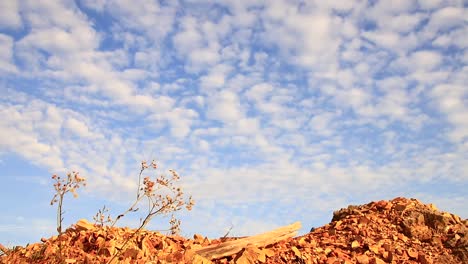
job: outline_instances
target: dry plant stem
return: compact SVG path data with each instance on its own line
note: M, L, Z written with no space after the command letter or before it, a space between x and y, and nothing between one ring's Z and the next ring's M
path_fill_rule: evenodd
M106 207L105 204L102 209L99 209L95 216L93 216L94 221L95 219L95 225L101 225L99 226L104 227L105 224L113 222L110 216L111 215L107 215L107 220L106 217L106 213L110 212L109 211Z
M52 199L50 204L52 205L58 201L57 214L57 230L59 234L62 234L63 210L63 200L66 193L72 192L73 196L77 197L76 189L80 188L80 186L86 186L85 179L79 176L79 173L73 171L72 173L68 173L66 180L57 175L53 175L52 178L55 182L53 186L56 192Z
M145 218L137 229L132 233L130 237L127 238L120 248L121 249L118 249L116 253L114 253L111 259L107 262L106 261L107 264L112 263L113 260L120 255L127 245L139 232L145 228L145 227L155 215L161 212L166 207L163 207L154 212L149 213ZM155 207L154 203L151 210L153 210Z
M5 247L1 244L0 245L0 256L7 255L9 255L7 254L11 251L9 249Z
M138 179L137 192L137 201L140 197L140 192L141 180L141 176L143 172L146 168L145 167L145 163L142 162L142 166L140 171Z
M127 214L127 213L136 211L138 209L134 209L134 208L141 200L144 196L141 196L137 198L137 199L126 211L119 215L117 217L113 222L111 225L111 227L114 227L118 220Z
M221 239L222 240L226 239L233 227L231 224L231 227L229 229Z
M146 164L146 162L142 162L141 170L140 171L138 177L137 194L135 202L124 212L122 214L118 215L111 225L111 227L114 227L118 220L123 217L128 213L130 212L134 212L139 209L135 209L136 206L141 200L144 196L145 195L141 195L140 191L141 185L141 178L143 171L149 167Z
M138 204L146 195L140 195L136 196L138 197L135 201L126 211L119 215L117 217L112 223L112 224L109 226L114 227L118 220L119 220L123 217L128 213L130 212L134 212L138 210L138 208L135 209L135 208ZM155 190L159 190L160 189L159 187Z
M62 209L63 202L63 198L65 193L61 193L59 196L57 211L57 220L56 218L57 224L57 232L60 234L58 235L62 234L62 223L64 219L63 216L64 213Z
M117 221L128 213L137 211L136 207L143 197L147 197L148 201L148 213L140 225L129 237L125 239L123 243L106 263L111 263L122 254L130 241L143 230L155 215L160 214L166 214L170 212L174 212L180 210L185 205L188 210L190 210L194 204L191 196L188 202L183 202L183 193L180 188L173 185L175 181L179 180L180 178L175 171L171 170L173 176L169 179L162 175L153 182L149 177L145 177L141 185L141 178L143 171L149 167L144 160L141 164L142 166L139 175L139 186L136 201L124 213L119 215L113 223L113 227ZM174 234L179 231L180 221L175 219L173 214L170 222L171 226L171 233ZM157 194L162 188L167 188L170 194ZM151 164L153 169L158 168L154 160Z

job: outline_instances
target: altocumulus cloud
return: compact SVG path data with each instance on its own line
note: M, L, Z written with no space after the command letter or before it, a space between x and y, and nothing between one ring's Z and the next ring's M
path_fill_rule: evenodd
M88 179L81 216L90 218L101 206L97 201L120 207L134 196L139 160L156 158L164 169L175 168L181 175L185 191L194 195L197 205L192 213L182 216L183 234L200 233L219 237L233 224L232 235L247 235L298 220L303 222L305 230L328 221L333 210L345 205L401 196L416 197L467 218L466 192L468 177L468 45L467 8L463 1L273 1L266 3L259 1L141 1L137 4L127 1L9 1L0 3L0 144L2 187L18 192L0 192L1 199L30 199L45 205L50 201L44 191L35 191L50 174L77 170ZM23 243L40 239L27 234L24 221L14 228L17 217L35 219L33 223L50 223L49 217L15 209L0 218L0 225L16 231L9 234L13 242ZM28 179L32 191L29 198L21 197L18 181L26 185ZM7 167L14 162L26 163L29 169ZM51 228L43 228L43 236L51 235ZM0 228L1 234L8 234L6 228ZM34 169L45 174L36 176Z

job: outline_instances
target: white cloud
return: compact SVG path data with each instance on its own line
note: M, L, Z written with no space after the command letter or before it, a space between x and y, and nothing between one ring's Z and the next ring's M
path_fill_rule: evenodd
M388 31L386 32L382 31L379 31L375 32L364 32L362 35L372 41L376 43L376 44L386 48L394 48L400 44L400 37L398 33Z
M408 66L407 67L411 69L412 67L416 70L423 70L428 71L433 70L439 66L442 62L443 57L438 53L433 51L419 51L412 53L410 56L410 61Z
M135 66L138 67L145 68L152 71L156 74L155 72L158 68L159 62L161 59L161 55L159 51L157 50L153 50L149 51L139 51L135 52L134 59Z
M14 65L13 60L13 49L14 43L13 38L7 35L1 34L0 35L0 73L1 71L10 72L16 72L17 70L16 65Z
M321 114L314 115L311 119L309 124L313 129L316 134L321 135L329 136L335 133L334 129L331 123L336 116L336 114L332 113L319 113Z
M295 7L287 6L275 9L275 12L265 12L265 23L266 31L264 35L265 40L278 47L286 58L300 65L308 67L312 67L317 64L326 62L329 63L333 62L340 43L338 38L339 26L339 20L332 17L327 12L305 13L299 13Z
M7 1L1 1L0 4L0 28L9 28L16 29L22 26L22 23L21 18L19 12L19 1L15 0L11 0Z
M385 115L390 116L398 120L403 120L409 115L408 110L406 106L409 102L409 96L404 89L393 88L386 91L385 95L379 102L376 107L380 113Z
M191 52L188 57L190 64L188 65L188 69L197 71L201 69L201 67L207 67L215 64L219 61L220 57L217 45L213 45L213 46L205 48L196 49L192 51Z
M260 123L259 123L258 119L254 118L242 118L236 123L236 127L237 126L235 131L239 134L249 135L250 134L254 134L258 132L260 127Z
M208 75L201 78L200 77L201 85L202 87L207 89L221 87L225 84L225 78L223 74L217 73L212 73Z
M238 120L243 117L243 115L240 104L238 96L234 93L229 91L222 91L208 98L207 113L208 117L212 119L221 121L227 123L233 122Z
M131 69L126 69L122 71L123 79L130 81L136 81L140 80L145 79L148 77L149 77L149 72L148 72L144 70L133 68L129 68Z
M47 65L63 78L74 80L87 80L94 89L87 91L99 92L121 104L132 106L139 100L144 107L153 107L151 100L142 95L135 95L133 84L124 79L138 80L145 76L132 74L128 71L123 75L118 76L109 62L109 53L102 53L95 51L99 44L100 39L85 17L75 8L70 8L52 3L37 9L35 4L28 5L26 9L26 15L33 27L32 31L17 43L20 58L31 58L40 61L46 58L35 55L39 51L45 51L52 55L47 59ZM63 13L65 18L57 18L49 13ZM43 21L38 20L38 16L46 16L53 17ZM118 52L111 54L119 56Z
M198 2L176 2L146 1L137 6L126 1L62 2L27 1L19 5L21 18L17 36L7 32L0 35L0 67L18 67L18 71L2 79L0 103L0 125L0 153L14 154L55 173L71 169L79 170L89 181L88 190L110 200L127 200L136 190L135 175L139 160L157 158L161 168L172 167L181 171L185 191L194 195L204 212L198 215L214 215L212 233L219 232L232 218L241 233L257 228L259 220L252 212L265 212L263 221L275 226L293 219L312 220L312 214L321 216L352 202L412 195L419 186L438 186L424 189L422 193L439 192L439 187L466 182L467 123L466 80L466 35L460 3L446 1L440 4L451 8L438 10L436 0L425 4L426 11L419 12L415 1L379 2L370 4L361 1L306 3L275 1L266 5L261 1ZM368 193L360 192L365 185Z
M223 87L225 85L226 75L228 75L231 70L232 70L230 66L225 64L219 64L211 69L207 75L201 77L200 80L200 86L202 91L209 93L214 89Z
M191 126L194 121L198 118L198 113L193 110L189 109L176 108L167 113L168 119L171 125L171 134L176 137L184 137L188 135L191 131Z
M185 55L189 54L192 50L201 46L203 41L200 33L197 28L198 26L197 22L195 18L189 17L190 18L185 17L181 22L179 22L183 30L179 31L173 38L174 45L178 52Z
M228 6L229 10L233 15L232 19L231 19L233 26L243 28L248 28L254 25L258 18L258 13L254 7L258 7L262 5L261 1L254 0L252 1L224 1L224 5Z
M87 7L95 9L102 12L104 10L110 13L113 18L117 21L122 28L145 32L145 37L153 41L157 41L165 37L171 30L174 22L177 3L175 2L168 2L164 4L149 0L142 1L137 5L127 1L122 1L86 1L84 2Z
M463 53L462 57L463 55L462 60L465 64L468 64L468 50L465 50L464 55Z
M65 123L64 127L68 129L68 132L70 132L82 138L85 138L92 137L92 135L89 130L88 126L85 123L74 118L67 118L67 120Z
M247 98L252 100L259 101L259 102L265 99L265 97L271 93L273 91L274 87L271 85L267 83L260 83L262 84L257 84L252 87L246 92L246 96Z
M177 52L177 56L189 60L186 64L186 70L197 72L203 68L209 66L216 64L220 58L219 50L220 46L217 39L209 36L209 32L203 33L201 31L199 22L194 17L186 17L179 22L182 31L177 32L172 39Z
M86 27L88 23L84 14L80 12L73 2L58 2L49 0L40 2L34 1L23 1L21 5L21 12L25 20L29 23L32 28L39 29L46 29L50 27L57 28L71 29L79 27ZM55 15L57 14L62 14L59 16Z
M465 9L457 7L445 7L434 12L431 17L428 23L427 28L433 32L436 32L440 30L446 30L456 26L460 26L466 23L466 18L467 12Z
M425 17L424 15L420 14L404 14L400 15L390 16L383 17L378 20L379 26L380 28L390 30L388 31L397 32L403 34L413 31L415 27L419 25Z
M466 97L468 94L468 90L466 87L457 85L449 84L442 84L435 87L431 92L431 94L436 101L438 109L445 114L448 121L454 126L451 130L449 134L451 140L458 142L463 142L468 136L468 110Z
M317 5L322 8L324 7L333 9L334 11L343 12L349 12L353 10L353 8L361 8L359 7L363 4L358 2L360 1L351 1L353 0L346 1L332 0L330 1L322 1L315 3Z
M160 111L164 113L164 112L168 111L174 107L175 102L173 98L166 96L159 96L159 97L155 99L157 105L155 111Z
M43 116L41 108L37 103L33 103L28 108L19 107L19 105L14 106L2 105L3 110L1 114L5 117L0 122L1 134L0 146L4 149L18 154L30 160L35 164L43 164L47 166L61 166L62 162L60 156L60 152L55 148L46 139L41 137L35 130L36 125L41 123ZM15 135L15 140L11 140L11 135Z
M449 32L449 33L438 36L433 42L433 44L440 47L445 48L451 45L456 46L461 49L468 47L468 41L466 37L465 37L468 33L468 28L466 27L462 27L457 29L456 29Z
M19 47L23 49L34 48L54 53L68 53L84 51L95 48L97 45L97 40L94 32L86 28L78 28L69 32L65 30L57 28L53 28L51 29L45 29L31 32L18 43Z
M447 2L446 1L442 0L418 0L418 3L421 9L422 8L427 10L428 9L434 9L439 7L445 3L443 2Z
M394 14L403 13L411 11L415 8L416 8L416 1L414 0L399 0L395 1L390 2L392 3L385 1L379 1L373 6L372 11L374 11L374 14L378 15L383 14Z
M361 88L352 88L348 90L344 90L338 94L337 98L341 104L347 104L359 111L359 109L369 103L372 97L369 93L369 92Z
M219 21L217 23L209 21L203 21L200 26L200 30L203 34L206 42L217 42L219 38L220 39L225 38L229 32L230 34L232 20L231 17L227 16L223 16L223 18Z
M204 152L208 152L209 151L211 147L209 142L205 140L200 140L197 145L198 145L200 150Z

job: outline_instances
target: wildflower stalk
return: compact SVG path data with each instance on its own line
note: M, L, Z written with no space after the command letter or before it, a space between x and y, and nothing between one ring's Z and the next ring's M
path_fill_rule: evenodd
M52 179L56 181L53 186L56 192L51 201L49 205L53 205L58 202L57 211L57 232L62 235L62 224L64 219L63 216L64 213L63 208L63 203L64 197L66 193L71 192L74 198L78 197L76 190L82 186L87 186L84 178L80 177L78 172L73 171L73 172L67 174L67 178L65 179L53 174Z
M174 182L180 179L179 175L171 169L172 177L168 178L163 175L159 176L154 182L148 177L143 177L143 184L141 184L141 179L143 172L150 167L143 160L138 178L139 184L136 199L132 205L123 213L118 216L112 224L111 226L114 226L118 220L130 212L134 212L138 210L136 207L145 196L148 200L148 212L138 228L132 233L130 237L126 238L122 245L112 256L107 263L112 263L113 260L120 256L130 241L143 230L155 215L171 213L181 210L184 205L187 210L191 210L194 204L191 195L186 203L183 199L183 193L180 187L175 187ZM172 213L172 215L170 222L171 228L171 234L175 234L178 233L180 225L180 220L177 220ZM157 164L152 160L151 167L153 169L157 169ZM165 195L159 192L165 190L167 194Z

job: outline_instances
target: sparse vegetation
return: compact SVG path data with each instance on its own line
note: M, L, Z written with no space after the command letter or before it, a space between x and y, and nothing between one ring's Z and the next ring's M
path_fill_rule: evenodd
M71 192L74 198L78 197L76 190L81 187L86 185L85 179L79 176L78 172L73 171L73 172L67 174L67 178L63 178L55 174L51 177L55 182L53 186L56 192L51 201L50 204L53 205L58 202L57 211L57 231L60 235L62 232L62 224L64 219L63 216L64 213L63 208L63 202L65 194Z
M96 225L82 219L62 234L22 247L6 248L0 244L0 263L130 263L183 263L200 264L221 263L225 264L266 263L334 263L338 262L349 263L458 263L468 263L467 251L468 221L449 213L440 211L432 204L424 204L417 200L398 197L388 201L381 200L362 205L352 206L334 212L332 221L307 234L295 237L301 226L300 222L248 237L222 237L218 239L210 239L199 234L195 234L192 239L176 236L167 236L154 231ZM98 218L98 221L106 222L106 217ZM103 208L101 215L108 211ZM124 250L124 243L129 243Z
M144 177L142 186L141 184L141 178L144 172L149 169L156 170L158 167L154 159L149 166L146 161L141 162L141 167L138 179L138 187L136 198L133 204L123 213L117 216L117 218L112 222L111 227L115 226L116 222L130 212L135 212L140 209L137 207L144 197L146 197L148 204L148 210L146 215L141 222L140 225L130 237L128 237L124 243L116 253L111 258L108 263L111 263L125 248L131 239L136 236L139 232L145 228L155 215L163 215L172 214L169 222L170 226L169 230L171 234L178 234L180 231L180 220L174 217L174 212L181 210L184 206L188 210L192 209L194 202L191 196L189 197L188 201L184 201L183 192L181 188L176 186L175 184L180 178L178 174L173 170L169 171L173 174L169 178L164 175L161 175L153 182L150 177Z
M139 226L110 257L107 263L111 263L119 257L129 242L141 232L156 215L172 215L169 221L170 227L167 231L174 235L180 233L180 220L175 217L174 213L184 208L190 211L195 204L191 196L185 201L183 192L181 187L176 186L176 182L181 179L175 170L169 170L171 174L169 178L162 174L153 180L148 176L142 174L148 170L155 170L159 167L154 160L149 164L145 161L141 162L141 167L138 176L138 187L135 200L129 208L124 212L120 214L113 220L109 213L109 209L105 206L97 212L93 218L95 226L104 230L104 226L114 227L118 221L129 213L138 211L140 203L146 198L148 209ZM75 198L78 197L77 190L81 187L86 186L86 182L85 178L81 177L78 172L73 171L64 178L57 175L52 176L55 193L50 204L53 205L57 203L57 231L60 237L63 231L62 227L64 211L63 206L64 197L68 193L72 193ZM60 247L57 258L64 259L61 255L61 249ZM2 249L2 255L8 254L8 251Z
M94 225L104 226L107 224L112 222L112 218L111 217L108 213L109 213L109 209L104 205L102 209L99 209L95 216L93 216L93 220L95 221Z

